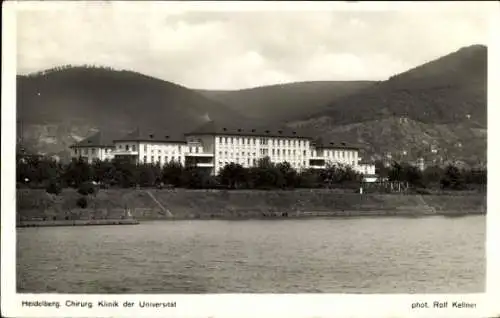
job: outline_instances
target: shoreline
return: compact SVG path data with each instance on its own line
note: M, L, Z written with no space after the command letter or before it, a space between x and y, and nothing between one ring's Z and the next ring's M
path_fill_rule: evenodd
M326 213L307 215L282 216L278 215L272 215L257 217L248 216L232 217L209 217L157 218L145 218L118 220L78 220L68 221L64 220L58 221L22 221L16 225L16 228L62 227L100 226L137 225L144 223L159 221L166 222L191 221L256 221L273 221L327 219L344 219L377 218L417 218L434 217L457 218L472 216L484 216L487 214L482 212L462 213L417 214L413 213L401 214L389 213L376 211L372 213L358 213L358 211L346 212L344 214Z
M56 227L65 226L69 227L76 226L94 226L117 225L136 225L140 223L137 219L108 219L106 220L51 220L43 221L35 220L21 221L16 224L16 228L46 227Z

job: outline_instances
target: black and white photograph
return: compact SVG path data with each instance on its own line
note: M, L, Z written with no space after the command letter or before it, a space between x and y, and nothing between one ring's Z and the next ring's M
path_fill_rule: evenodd
M12 209L15 247L15 290L16 294L123 295L152 294L352 294L356 295L425 294L481 294L486 292L486 237L488 150L488 76L491 6L484 3L422 4L410 10L399 10L397 3L382 10L361 9L364 4L352 1L347 9L286 9L288 2L251 9L242 2L220 10L217 3L198 3L186 11L164 2L79 1L57 2L20 2L15 12L15 72L12 76L15 100L11 111L15 113L15 166L1 166L16 175ZM429 308L477 308L475 303L455 299L459 302L413 304ZM175 302L163 302L163 307L175 306Z

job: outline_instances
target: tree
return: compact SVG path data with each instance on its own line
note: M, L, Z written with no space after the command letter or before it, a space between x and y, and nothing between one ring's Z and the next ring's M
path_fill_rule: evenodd
M212 185L212 179L208 170L198 168L193 166L185 167L182 177L182 182L187 188L198 189L206 188Z
M221 184L229 188L235 189L239 188L247 182L247 172L245 168L239 164L234 163L230 163L222 168L219 174L219 180Z
M116 169L112 162L111 162L107 160L103 161L98 160L93 163L94 177L94 181L102 183L109 184L113 183L113 179L115 178L116 174Z
M138 178L137 183L141 186L145 187L149 187L154 185L156 181L155 170L153 165L149 164L142 164L137 166L138 172Z
M485 185L487 184L487 171L484 169L470 169L463 172L466 184Z
M460 170L456 167L452 165L449 165L445 170L444 176L441 180L441 184L442 188L447 189L459 190L464 188L465 186L465 182L464 177Z
M320 175L317 170L312 169L308 169L303 171L298 175L298 186L302 188L315 188L319 187L321 183L321 179Z
M249 175L249 182L253 188L269 189L279 187L283 187L285 183L284 176L275 164L270 161L269 157L266 157L259 160L257 166L251 169Z
M441 167L437 166L428 166L423 172L423 183L428 187L433 185L434 184L439 184L444 175L444 171Z
M394 162L391 167L389 171L388 170L388 175L389 181L404 181L404 170L402 165L397 162Z
M423 180L423 175L422 173L417 167L409 165L404 165L404 181L406 181L411 185L417 187L423 187L425 186Z
M361 181L361 175L355 171L351 167L338 164L327 164L326 168L321 170L319 174L322 182L325 186L331 187L336 184L349 184L356 183Z
M277 169L279 170L282 177L278 180L283 184L278 184L278 186L290 188L295 188L297 185L297 173L295 169L287 162L285 162L277 164Z
M179 188L182 184L182 180L184 168L180 162L173 161L169 161L171 162L165 164L162 170L161 176L162 180L165 184L169 184Z
M138 169L136 165L125 159L115 158L112 162L115 169L115 174L113 178L112 184L116 184L121 186L127 188L134 186L138 183Z
M382 178L385 178L389 176L389 172L391 170L384 165L383 161L379 160L378 159L375 163L375 173Z
M67 184L74 187L79 187L82 183L93 180L93 171L92 167L85 161L81 158L77 159L73 159L70 163L66 168L64 172L64 179Z

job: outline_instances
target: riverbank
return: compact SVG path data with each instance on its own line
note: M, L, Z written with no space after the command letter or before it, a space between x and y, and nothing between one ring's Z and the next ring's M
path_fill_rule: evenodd
M17 227L23 228L24 227L44 227L67 226L86 226L109 225L135 225L140 223L134 219L106 219L94 220L40 220L18 221Z
M159 219L230 219L292 217L364 216L385 215L397 216L486 214L486 194L465 192L426 195L410 194L362 194L321 189L284 191L279 190L267 191L246 190L236 191L214 190L190 190L182 189L168 190L146 189L113 189L101 190L94 196L88 196L88 205L86 209L77 208L76 201L81 197L74 189L66 189L58 196L51 195L42 190L21 189L17 191L17 206L18 220L26 221L43 218L50 220L87 219L119 219L126 215L138 220Z

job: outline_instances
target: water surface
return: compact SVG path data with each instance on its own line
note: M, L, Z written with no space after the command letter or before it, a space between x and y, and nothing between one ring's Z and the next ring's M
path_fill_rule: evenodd
M263 220L229 221L212 220L174 221L144 221L140 225L118 226L32 228L17 228L17 292L44 293L294 293L461 293L483 292L485 287L485 216L475 216L448 218L438 216L419 218L366 217L360 218L327 218L303 220Z

